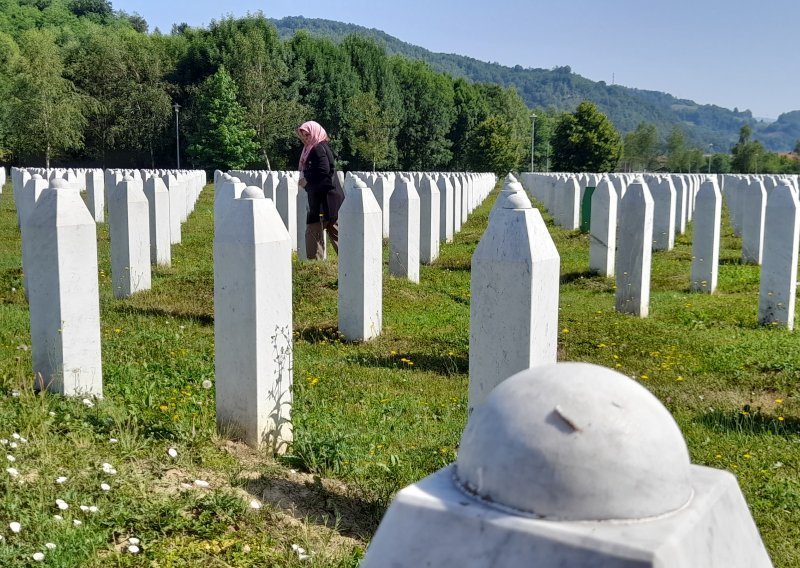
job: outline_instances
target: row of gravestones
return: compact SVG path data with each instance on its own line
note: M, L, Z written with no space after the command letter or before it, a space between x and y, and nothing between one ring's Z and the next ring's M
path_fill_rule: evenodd
M221 173L217 177L214 208L215 222L214 254L216 403L218 427L253 446L265 446L280 453L291 439L292 328L291 233L273 200L266 198L264 189L256 185L247 185L237 177ZM339 213L338 304L339 330L347 340L364 341L378 336L382 329L383 254L383 213L375 196L375 180L366 177L373 185L371 189L361 175L348 175L344 183L345 199ZM420 233L426 231L434 242L435 254L430 254L425 262L433 262L438 254L440 227L438 180L442 180L448 200L449 175L420 175L396 174L390 204L390 272L415 281L419 281ZM490 174L464 174L462 186L469 187L468 212L481 203L494 187L496 177ZM279 197L281 193L296 191L296 172L278 173L273 195L279 204L293 201ZM399 271L391 259L401 257L405 264ZM295 216L298 224L305 225L306 216ZM257 178L238 172L252 183ZM426 199L431 205L419 207Z
M583 363L556 363L560 258L542 217L518 182L509 176L490 214L489 224L472 258L469 369L469 419L460 443L456 462L399 492L382 521L366 553L362 567L443 567L591 566L610 568L677 567L767 567L772 566L736 480L730 473L692 465L684 439L669 411L644 387L614 371ZM640 194L639 184L631 184L632 195Z
M170 265L171 242L180 242L180 220L191 212L205 181L205 172L193 171L46 170L31 168L12 168L11 176L22 240L22 257L25 291L29 301L33 369L37 387L68 395L102 395L102 386L96 220L104 218L104 202L108 204L109 235L111 242L111 277L114 296L121 299L151 286L151 264ZM81 197L82 190L87 192L86 203ZM173 230L172 221L177 219L177 229Z
M646 390L618 373L586 364L554 364L557 327L559 257L540 215L525 193L507 183L497 200L472 262L470 345L470 418L463 436L457 462L399 493L383 520L364 559L363 566L544 566L587 565L607 567L676 566L771 566L735 479L729 474L690 464L686 445L668 411ZM275 208L258 187L247 187L223 209L214 243L216 342L227 341L224 351L217 345L217 399L220 424L265 433L248 440L252 444L271 443L278 452L291 435L289 420L291 369L291 240ZM61 269L80 260L64 257L64 247L94 258L93 279L64 279L54 291L65 305L48 322L64 339L59 347L71 353L67 373L80 373L85 356L84 344L99 345L97 288L95 227L74 187L56 180L43 193L30 223L32 235L40 233L41 260ZM360 178L349 177L342 212L341 260L360 253L345 235L369 232L371 247L380 251L382 215L372 192ZM85 242L67 248L58 227L77 227ZM260 423L256 406L266 399L272 400L272 413ZM220 397L236 403L227 409L218 407ZM86 286L93 288L93 298L79 292ZM41 300L42 293L32 289L32 299Z
M370 187L382 213L382 236L390 239L390 271L393 275L406 277L413 281L418 281L418 263L429 264L438 258L439 242L450 242L482 198L493 188L496 178L486 174L460 173L389 172L351 172ZM262 189L266 198L273 200L292 238L292 246L297 252L301 260L305 260L305 228L308 203L304 191L298 191L298 172L254 171L233 171L226 172L246 185L252 185ZM392 197L398 204L397 218L392 222ZM219 182L225 174L216 171L215 184ZM412 222L418 215L420 219L418 235L415 229L416 221ZM390 226L396 226L395 239L391 238ZM417 247L416 240L419 247L418 260L414 258ZM339 172L343 186L344 175ZM395 196L395 188L402 190Z
M625 174L597 176L590 181L598 186L584 190L586 200L580 200L581 186L577 176L536 174L523 174L532 197L555 206L554 217L566 228L578 228L577 223L564 223L565 218L578 217L582 206L589 210L590 253L589 269L607 277L616 276L616 310L645 317L649 313L651 251L669 250L674 246L675 234L685 232L688 219L693 219L692 263L690 285L691 291L713 293L718 285L722 198L727 200L735 232L742 234L742 262L762 265L760 285L758 319L760 323L794 327L796 293L798 244L800 240L797 176L771 177L665 175L630 177ZM719 186L719 178L726 188L724 195ZM695 192L695 182L703 179Z

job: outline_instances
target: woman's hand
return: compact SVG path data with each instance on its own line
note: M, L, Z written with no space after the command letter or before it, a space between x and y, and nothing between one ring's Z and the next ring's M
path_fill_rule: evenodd
M300 178L298 182L298 186L302 188L305 188L307 184L307 180L304 178Z

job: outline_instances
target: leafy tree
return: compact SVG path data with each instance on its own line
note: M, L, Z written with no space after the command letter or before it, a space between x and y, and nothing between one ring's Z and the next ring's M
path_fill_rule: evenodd
M246 124L245 111L236 99L237 91L236 85L224 67L220 67L216 73L204 81L197 91L191 114L194 120L193 127L187 137L189 141L187 152L197 166L209 169L243 169L256 160L258 155L258 146L253 140L256 132Z
M655 169L659 150L658 132L655 124L645 122L641 122L638 126L636 130L627 134L624 139L624 159L629 169L648 171Z
M616 168L622 154L622 141L620 135L605 115L601 113L593 103L586 101L580 103L574 113L563 113L556 126L553 138L554 168L561 171L592 172L609 172Z
M20 54L10 88L9 115L9 127L13 146L17 153L32 157L44 156L45 167L50 168L51 158L72 149L77 149L83 146L83 130L86 124L85 111L88 101L76 92L73 84L63 76L64 67L53 33L48 30L28 30L20 36Z
M798 139L795 144L793 151L795 154L800 155L800 139Z
M69 10L78 17L90 17L99 22L106 22L113 13L111 3L106 0L70 0L68 3Z
M678 126L674 126L667 138L667 165L669 170L673 172L682 172L689 171L688 159L688 155L684 131Z
M464 171L478 168L471 163L469 153L475 131L478 125L489 116L489 106L478 87L462 78L455 80L453 84L455 116L448 138L452 141L452 160L451 165L453 169Z
M740 130L739 140L732 150L731 167L734 172L739 173L759 173L759 162L763 170L765 163L765 151L762 144L757 141L749 141L753 131L749 125L743 125Z
M294 130L308 111L299 101L298 83L290 77L286 50L280 41L275 27L260 14L236 20L229 18L212 24L211 31L215 44L222 47L218 62L226 67L239 88L239 99L247 111L246 116L249 125L255 130L261 156L267 169L272 169L270 156L286 154L295 141Z
M447 136L451 130L455 114L455 110L452 80L446 76L437 74L425 63L418 61L411 61L396 56L391 59L392 67L400 85L403 96L403 105L404 111L397 143L400 154L400 164L402 169L427 171L446 167L452 159L451 143Z
M723 174L731 172L731 159L730 155L721 153L715 153L711 158L711 171L715 173L719 173Z
M344 138L347 131L347 110L349 101L359 92L360 79L351 66L349 58L343 48L326 39L315 38L305 33L297 33L289 43L294 57L295 68L301 77L300 90L300 101L309 108L309 116L324 126L331 138L331 144L340 163L348 163L351 157L349 153L350 144L346 144Z
M512 125L506 118L499 116L491 116L479 124L470 140L469 156L472 166L479 171L488 171L493 172L499 176L503 176L517 166L523 150L520 146Z
M19 48L10 35L0 32L0 162L7 160L11 153L11 141L9 127L10 114L9 102L11 83L13 76L12 71L17 64L19 57Z
M348 105L349 111L348 129L351 134L351 143L354 160L353 167L359 169L364 169L362 164L371 164L373 171L379 166L383 167L389 155L390 147L390 130L395 126L380 106L376 97L371 91L358 94L351 98Z

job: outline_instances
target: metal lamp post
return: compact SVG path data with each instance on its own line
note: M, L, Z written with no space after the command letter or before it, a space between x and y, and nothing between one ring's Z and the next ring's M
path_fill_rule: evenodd
M172 105L175 111L176 123L176 147L177 169L180 169L180 154L179 131L179 109L182 107L176 102Z
M538 116L534 113L531 113L532 124L531 135L531 172L535 172L534 167L535 132L535 120Z

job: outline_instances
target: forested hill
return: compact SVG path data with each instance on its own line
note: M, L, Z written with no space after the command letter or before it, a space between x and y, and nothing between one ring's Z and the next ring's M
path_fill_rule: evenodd
M777 122L769 124L756 120L750 111L731 110L714 105L702 105L690 100L678 99L664 92L635 89L593 81L572 72L569 66L550 70L505 66L455 54L436 53L402 41L379 30L330 20L289 17L273 21L283 38L290 37L300 29L338 41L350 34L366 35L381 44L389 54L398 54L428 62L434 69L479 82L497 83L506 86L515 86L522 97L530 107L572 111L581 100L590 100L609 116L617 128L624 133L634 130L641 121L656 124L662 139L678 124L683 126L690 141L704 147L711 143L719 151L726 151L736 143L741 126L748 124L753 130L753 138L762 141L767 149L775 151L787 151L793 148L800 135L800 111L784 114Z

